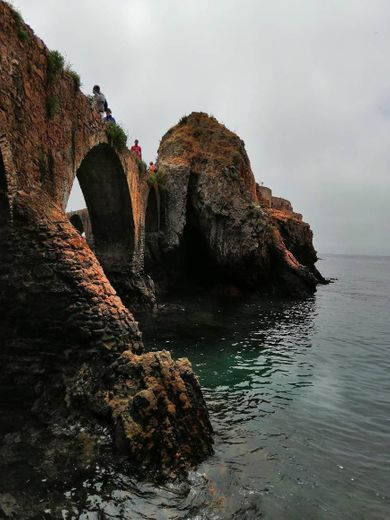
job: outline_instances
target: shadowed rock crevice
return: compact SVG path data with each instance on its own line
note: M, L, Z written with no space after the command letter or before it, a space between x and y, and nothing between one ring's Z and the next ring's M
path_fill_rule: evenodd
M211 286L223 280L223 271L219 269L202 227L202 221L197 206L197 189L200 175L191 171L189 179L185 219L185 223L178 253L179 273L181 272L188 281L194 283L204 286Z
M144 260L144 269L146 273L154 279L156 267L160 265L159 257L160 258L159 238L160 234L160 223L161 219L160 212L160 205L161 195L156 187L152 186L148 191L145 216L145 237Z

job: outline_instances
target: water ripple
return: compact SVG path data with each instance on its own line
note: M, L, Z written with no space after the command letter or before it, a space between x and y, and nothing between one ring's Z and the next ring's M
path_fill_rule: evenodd
M200 302L183 301L186 312L153 318L139 315L147 347L151 349L169 348L175 357L188 356L199 375L215 431L215 455L190 474L187 480L161 486L138 482L129 476L125 469L102 457L100 465L70 473L66 468L58 467L42 481L31 482L30 497L44 501L50 512L44 518L55 518L54 512L60 511L63 519L125 518L162 520L289 519L343 520L390 519L390 355L388 310L390 306L390 263L388 259L344 257L329 257L323 263L324 272L339 279L336 283L320 289L316 297L302 302L269 301L254 299L239 303L212 299ZM34 467L34 455L25 443L24 458L17 458L16 440L0 448L0 460L6 460L11 471L1 481L0 501L6 495L14 495L21 489L27 460Z

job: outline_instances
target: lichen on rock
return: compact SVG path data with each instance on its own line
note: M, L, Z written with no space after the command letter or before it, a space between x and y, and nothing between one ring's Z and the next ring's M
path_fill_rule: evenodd
M187 359L173 360L168 351L135 354L130 350L124 352L104 369L100 363L92 370L84 364L67 388L67 403L75 409L82 407L100 417L107 417L114 423L114 434L116 445L127 457L133 466L137 474L144 476L173 477L184 472L195 463L199 462L212 453L212 429L197 378L193 374L191 365Z

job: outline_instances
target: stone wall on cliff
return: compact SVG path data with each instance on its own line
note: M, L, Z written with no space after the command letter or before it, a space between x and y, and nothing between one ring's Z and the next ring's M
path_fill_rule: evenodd
M291 203L286 199L279 197L272 196L271 201L271 207L275 209L288 212L292 212L293 210Z
M272 203L272 191L270 188L257 184L256 185L256 191L257 199L259 203L262 207L271 207Z

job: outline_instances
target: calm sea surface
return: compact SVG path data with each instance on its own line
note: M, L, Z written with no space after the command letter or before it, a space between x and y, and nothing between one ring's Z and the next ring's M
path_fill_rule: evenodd
M215 455L193 471L185 482L158 486L140 483L105 460L81 473L75 468L58 484L61 467L46 475L40 466L39 483L30 491L39 495L46 518L83 519L268 519L272 520L333 519L390 519L390 257L325 256L319 263L319 269L326 276L338 278L334 284L320 287L314 298L301 302L266 301L257 299L241 302L192 300L179 302L184 309L162 314L154 319L139 317L147 349L169 349L175 357L188 356L200 378L215 431Z

